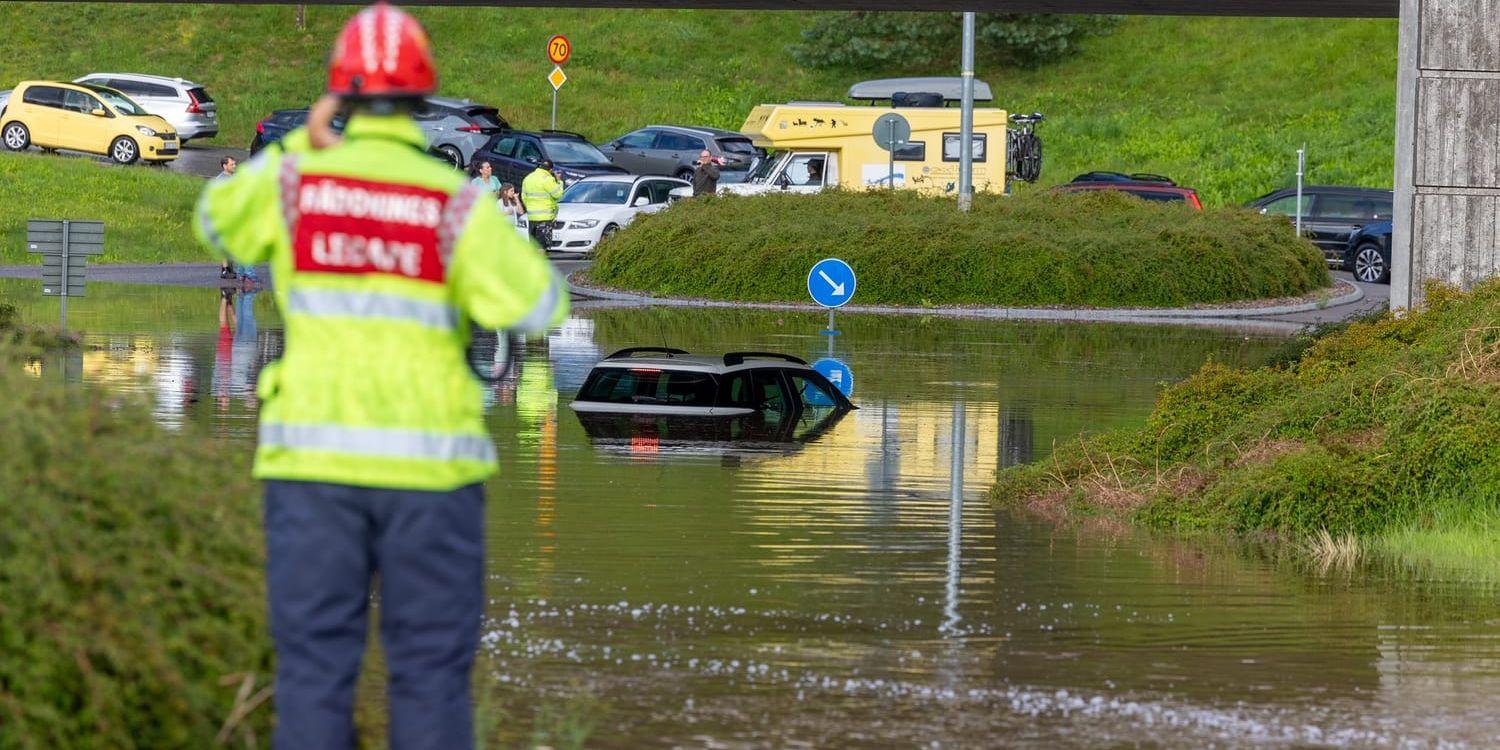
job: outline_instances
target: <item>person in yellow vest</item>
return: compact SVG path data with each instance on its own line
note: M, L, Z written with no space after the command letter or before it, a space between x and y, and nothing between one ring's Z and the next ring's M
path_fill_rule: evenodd
M522 199L527 211L527 218L532 238L545 250L550 247L552 224L558 214L558 202L562 196L565 187L554 172L554 164L549 160L543 160L538 167L524 178L522 184Z
M378 571L380 632L389 673L389 746L394 750L463 750L474 746L469 678L483 617L485 571L483 482L497 470L495 447L482 419L482 388L464 354L474 328L542 331L567 317L567 290L543 255L512 230L484 190L425 153L425 139L410 115L438 87L426 33L412 17L381 2L359 12L343 29L332 56L328 93L311 112L308 126L240 168L237 175L208 184L196 208L195 230L199 240L237 263L269 262L285 328L283 358L263 370L256 390L262 402L254 475L265 482L265 524L271 632L277 650L275 750L349 750L355 746L353 715L356 679L365 647L372 579ZM342 137L332 135L326 120L338 109L351 114Z

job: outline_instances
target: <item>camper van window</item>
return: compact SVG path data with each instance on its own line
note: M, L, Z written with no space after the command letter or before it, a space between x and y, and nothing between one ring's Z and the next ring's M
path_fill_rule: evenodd
M961 133L943 133L943 162L957 162L961 160L960 141ZM981 163L986 161L987 147L987 135L983 133L973 133L971 142L973 150L972 157L974 162Z
M894 161L912 161L921 162L926 161L925 148L925 141L914 141L903 144L897 147L894 154Z
M826 154L807 154L795 156L788 166L786 172L789 184L793 186L821 186L823 183Z
M751 183L763 183L770 179L771 175L775 173L779 166L784 162L790 153L782 153L760 160L745 181Z

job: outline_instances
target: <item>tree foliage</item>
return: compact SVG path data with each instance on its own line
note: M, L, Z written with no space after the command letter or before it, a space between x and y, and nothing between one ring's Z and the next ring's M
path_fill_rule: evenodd
M961 22L959 13L929 13L856 11L821 15L803 33L803 43L791 47L792 56L799 62L810 67L867 70L923 68L959 60ZM1076 52L1084 38L1109 31L1120 19L1115 16L1040 14L980 13L976 20L976 54L993 64L1031 67L1060 60Z

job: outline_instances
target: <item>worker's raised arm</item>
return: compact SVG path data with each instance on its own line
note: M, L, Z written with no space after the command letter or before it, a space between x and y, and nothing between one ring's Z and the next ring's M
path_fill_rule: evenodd
M542 252L521 236L490 201L480 201L473 209L448 265L457 307L472 321L484 328L536 332L561 324L567 317L569 302L566 284Z

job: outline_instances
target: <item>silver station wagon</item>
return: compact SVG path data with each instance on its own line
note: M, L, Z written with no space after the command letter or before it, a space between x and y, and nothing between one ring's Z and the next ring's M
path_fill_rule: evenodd
M692 355L682 349L639 347L617 351L596 364L570 407L579 413L728 417L762 414L772 417L803 415L807 412L846 411L855 408L838 389L801 359L789 355L765 352L731 352L720 357Z

